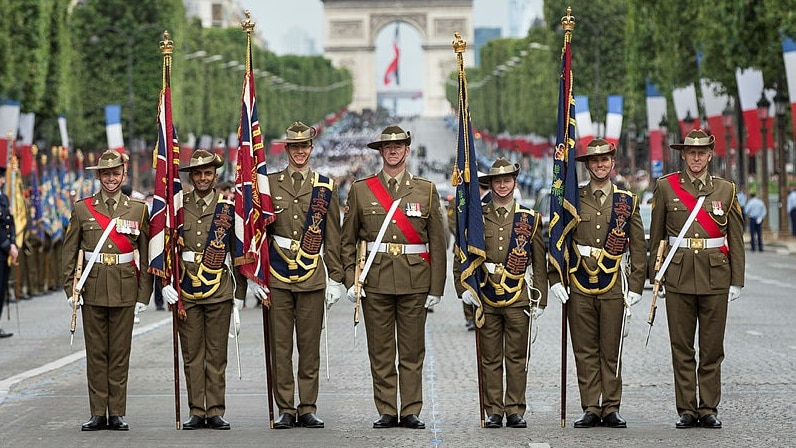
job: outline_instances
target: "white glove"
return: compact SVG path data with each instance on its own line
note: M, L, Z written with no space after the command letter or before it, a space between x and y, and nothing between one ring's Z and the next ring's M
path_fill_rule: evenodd
M244 304L244 300L233 298L233 308L237 310L241 310L242 309Z
M348 300L352 302L352 303L356 303L357 299L355 292L355 285L352 285L347 291L346 295L347 295ZM360 297L362 298L366 297L365 291L363 287L360 290Z
M741 294L742 287L740 286L729 286L728 302L731 302L739 298ZM81 300L81 305L82 303L82 298Z
M147 309L147 305L143 303L139 302L137 302L136 301L134 314L136 315L145 312Z
M562 304L565 304L569 298L568 294L565 287L560 283L556 283L550 287L550 291L554 297L560 300Z
M462 298L463 303L477 307L480 307L480 302L469 290L465 290L462 296L461 300Z
M255 295L257 299L258 299L263 303L267 303L269 300L270 289L268 287L260 286L258 285L255 290Z
M169 305L173 305L177 303L179 297L177 292L175 288L170 284L162 287L162 295L164 299Z
M543 314L545 309L537 306L533 308L533 316L531 316L535 319L539 319L542 315Z
M626 300L627 304L632 307L634 305L640 302L642 298L641 294L633 292L628 292Z
M239 335L240 331L240 318L239 309L236 304L233 308L232 313L234 328L235 336L237 337ZM236 299L235 299L236 302L240 300Z
M72 297L68 297L70 298L67 298L67 302L70 309L74 309L74 302ZM82 295L79 295L78 304L78 306L82 306L83 304L83 300Z
M662 300L666 298L666 292L665 285L661 283L659 291L658 298Z
M335 281L331 279L327 279L326 293L325 297L326 301L327 310L331 308L343 295L347 294L346 290L343 284Z
M440 296L429 295L425 303L425 308L427 309L434 306L435 305L439 304L441 300Z

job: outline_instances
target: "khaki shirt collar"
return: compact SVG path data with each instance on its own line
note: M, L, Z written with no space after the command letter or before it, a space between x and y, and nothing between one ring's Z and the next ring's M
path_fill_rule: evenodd
M702 175L698 177L693 177L687 170L686 172L689 182L693 184L694 180L698 179L702 181L703 188L708 185L708 174L707 169Z
M292 174L298 172L302 177L302 181L306 180L310 169L307 166L305 169L301 170L295 170L290 167L287 167L287 169L288 177L292 179Z
M109 199L113 199L117 202L115 202L116 206L120 205L121 193L121 191L117 191L116 194L112 195L109 196L104 190L101 190L101 200L103 204L107 203L108 198Z

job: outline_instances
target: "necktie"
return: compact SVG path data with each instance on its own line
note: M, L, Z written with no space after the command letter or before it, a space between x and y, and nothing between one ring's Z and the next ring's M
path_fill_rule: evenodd
M106 200L106 204L108 208L109 214L109 216L112 216L114 213L114 207L116 202L114 199L110 198Z
M695 179L693 182L694 187L697 191L701 191L703 184L703 182L699 179Z
M204 211L207 204L206 204L205 200L200 198L200 199L197 200L197 205L201 211Z
M391 194L391 195L395 195L397 191L397 180L393 178L392 178L388 180L388 187Z
M601 190L596 190L595 192L594 190L594 195L596 202L600 205L604 204L603 203L604 196L604 192Z
M501 206L497 208L497 212L499 217L504 219L507 213L507 209L506 208Z
M293 185L294 193L298 193L301 187L303 182L303 178L300 172L294 172L291 177L292 177L293 181Z

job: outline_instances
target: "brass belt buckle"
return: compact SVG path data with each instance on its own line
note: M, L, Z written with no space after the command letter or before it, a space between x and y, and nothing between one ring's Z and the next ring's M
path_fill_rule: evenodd
M403 252L403 244L397 243L387 243L387 247L388 251L391 255L396 256L401 255Z
M291 240L290 247L290 251L295 252L297 252L299 249L299 241L295 240Z
M595 247L591 247L590 249L590 253L591 257L598 258L598 260L603 249Z
M102 263L109 266L111 265L115 265L117 261L117 257L116 254L104 253L102 255Z
M203 252L194 252L194 263L198 264L201 263L203 255Z
M502 275L504 271L504 265L503 267L502 263L497 263L495 266L495 275Z
M705 240L701 238L691 238L693 239L689 239L689 245L691 249L703 249L704 247L704 242Z

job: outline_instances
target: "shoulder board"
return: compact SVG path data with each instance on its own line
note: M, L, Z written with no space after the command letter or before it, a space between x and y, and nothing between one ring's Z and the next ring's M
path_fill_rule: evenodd
M416 180L428 183L433 183L429 180L418 176L414 176L413 175L412 180Z
M531 209L523 205L518 202L515 202L516 205L515 212L524 212L529 214L534 217L535 213L532 209Z
M634 196L636 195L632 192L628 190L622 189L617 187L615 191L615 193L623 193L627 195Z
M659 177L657 178L660 179L658 180L667 178L673 175L678 175L681 173L679 172L673 172Z
M145 205L146 204L144 200L128 197L127 200L128 201L132 203L137 203L143 205Z
M358 179L353 183L358 183L364 181L365 181L371 178L376 177L376 174L374 174L367 177L359 179Z

